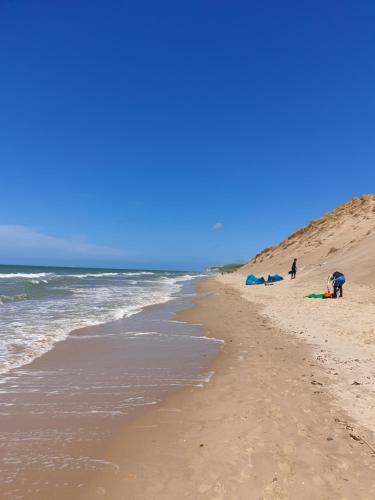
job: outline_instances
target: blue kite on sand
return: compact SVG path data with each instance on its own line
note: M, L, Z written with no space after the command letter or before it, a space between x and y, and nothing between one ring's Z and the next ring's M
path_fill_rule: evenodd
M283 277L277 274L273 275L269 275L268 279L267 279L266 283L272 283L276 282L281 281L284 279Z
M259 278L252 274L251 274L247 277L246 281L246 285L252 285L265 284L265 280L263 277Z
M246 285L259 285L263 284L274 283L283 280L283 277L277 274L268 276L267 280L264 279L264 277L257 278L255 275L251 274L247 277L246 281Z

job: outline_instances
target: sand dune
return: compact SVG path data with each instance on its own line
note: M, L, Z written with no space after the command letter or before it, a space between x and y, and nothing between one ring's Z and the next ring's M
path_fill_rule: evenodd
M360 198L355 198L319 219L312 221L305 227L294 233L287 239L276 246L264 250L241 269L240 274L251 272L255 274L265 274L269 272L287 272L294 257L299 258L301 270L316 270L323 266L338 267L353 280L363 283L371 284L375 276L375 195L367 195Z
M263 251L237 272L218 279L238 289L245 298L260 305L263 314L284 331L305 340L313 346L316 360L322 365L331 381L331 390L340 406L352 417L368 429L375 431L375 414L373 410L375 399L375 288L373 284L375 276L375 195L368 195L349 202L293 234L286 240L274 247ZM328 275L335 270L343 272L348 280L344 288L344 298L339 300L317 300L305 298L307 294L324 292ZM267 276L271 272L285 275L285 280L273 286L244 286L244 277L250 273ZM290 280L287 273L294 257L298 257L298 272L296 280Z

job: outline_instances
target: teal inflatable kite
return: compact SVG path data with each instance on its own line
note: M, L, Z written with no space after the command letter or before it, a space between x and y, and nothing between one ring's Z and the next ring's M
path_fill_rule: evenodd
M263 277L259 278L252 274L251 274L247 277L246 281L246 285L256 285L265 284L265 280Z
M283 280L283 277L277 274L273 275L270 275L267 280L266 282L268 283L272 283L277 282Z
M273 275L269 275L269 276L266 281L263 277L257 278L255 275L251 274L247 277L246 281L246 285L257 285L273 283L283 280L283 277L277 274Z

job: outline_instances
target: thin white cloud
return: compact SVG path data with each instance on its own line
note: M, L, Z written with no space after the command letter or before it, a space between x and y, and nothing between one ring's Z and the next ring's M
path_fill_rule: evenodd
M215 223L211 228L212 231L218 231L222 229L223 228L223 224L218 222L219 223Z
M52 236L44 233L37 229L22 225L0 225L0 261L4 262L11 258L23 258L26 262L35 258L40 259L44 257L57 261L62 260L66 261L75 259L101 260L117 260L125 258L126 254L124 250L105 246L97 245L89 242L84 238L64 238Z

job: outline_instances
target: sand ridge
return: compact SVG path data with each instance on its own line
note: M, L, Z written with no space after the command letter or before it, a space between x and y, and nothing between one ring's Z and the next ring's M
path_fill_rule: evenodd
M287 272L294 257L298 257L304 269L313 269L322 264L337 266L351 278L370 285L374 282L375 276L374 256L375 242L375 195L367 195L360 198L355 198L320 218L311 222L305 227L295 232L278 245L265 249L257 255L238 272L243 275L251 272L262 274L278 269L283 272Z

